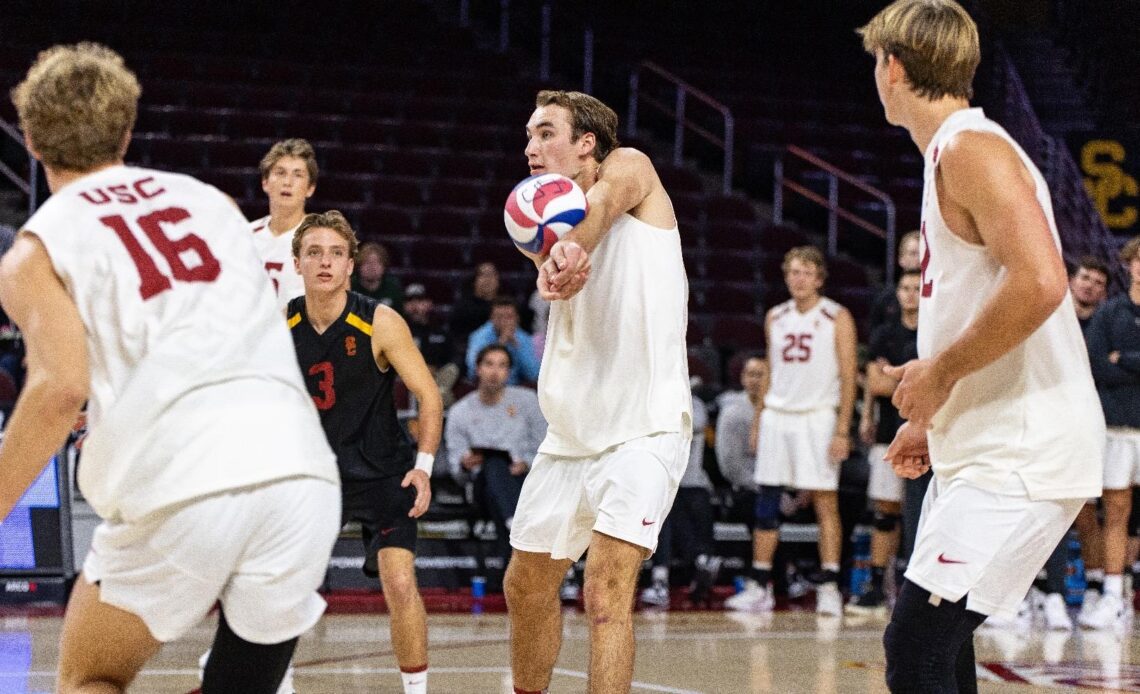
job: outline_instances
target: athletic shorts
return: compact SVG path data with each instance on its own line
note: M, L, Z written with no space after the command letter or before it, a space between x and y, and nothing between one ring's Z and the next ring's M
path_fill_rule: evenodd
M690 433L662 433L630 440L590 457L566 457L538 454L524 482L511 529L510 544L518 550L550 554L553 559L579 559L588 547L595 531L646 548L650 554L656 548L659 530L672 505L679 483L669 472L684 470L689 455Z
M967 595L967 608L985 615L1014 615L1037 574L1071 526L1086 498L1032 501L1021 479L1015 474L1010 476L1001 493L985 490L960 480L943 481L936 476L931 482L924 501L914 548L905 577L934 595L954 603Z
M834 410L824 409L801 413L784 412L767 408L762 411L754 481L760 485L806 490L837 491L841 466L830 462L828 450L835 432L836 414Z
M179 638L203 619L219 600L223 604L227 621L238 636L253 643L276 644L297 637L316 623L326 606L316 591L324 579L333 545L339 533L340 491L335 483L311 477L295 477L207 496L164 509L134 523L104 522L97 527L82 571L87 582L99 584L101 601L141 617L155 639L164 642Z
M413 486L401 487L403 475L363 481L351 480L342 481L343 509L342 522L356 521L360 523L362 540L365 552L364 574L374 578L378 576L378 553L382 548L397 547L415 553L418 526L416 519L409 517L408 513L414 506L416 491Z
M897 475L891 464L882 459L888 446L884 444L873 444L868 451L869 479L867 491L869 499L877 501L901 503L903 488L903 478Z
M1140 484L1140 430L1122 427L1114 427L1107 430L1104 454L1104 488L1112 490L1126 489L1134 485Z

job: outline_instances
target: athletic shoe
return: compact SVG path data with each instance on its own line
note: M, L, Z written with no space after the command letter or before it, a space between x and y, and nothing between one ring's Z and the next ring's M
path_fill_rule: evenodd
M774 607L774 599L770 587L762 587L753 580L748 580L744 591L728 598L725 602L725 608L729 610L748 612L771 612Z
M721 556L712 556L697 564L695 576L690 586L689 599L694 604L707 603L712 589L716 582L722 562Z
M1069 631L1074 628L1062 595L1058 593L1052 593L1045 596L1041 606L1040 613L1043 618L1045 628L1050 631Z
M1096 630L1110 629L1124 623L1127 617L1121 596L1106 594L1100 597L1092 611L1080 621L1081 625L1086 628Z
M560 589L560 600L564 603L576 603L580 597L581 587L572 566L568 571Z
M1081 626L1085 626L1085 622L1092 615L1101 596L1100 592L1096 590L1085 590L1081 607L1078 613L1077 621Z
M651 585L642 591L640 595L641 602L651 606L662 607L668 607L670 603L670 594L667 582L660 580L654 580Z
M843 612L843 601L842 596L836 584L831 582L818 585L816 593L816 612L821 615L836 616L841 616Z
M883 614L887 611L886 599L882 589L872 587L861 595L851 600L844 608L845 612L850 615L863 616Z
M997 614L991 615L983 622L982 627L995 630L1014 630L1021 631L1028 630L1032 623L1033 617L1033 611L1031 599L1027 597L1022 602L1017 613L1011 617Z

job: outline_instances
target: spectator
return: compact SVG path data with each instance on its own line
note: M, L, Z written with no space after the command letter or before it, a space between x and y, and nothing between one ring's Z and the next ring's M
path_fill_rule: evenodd
M376 300L402 314L404 310L405 294L399 280L386 271L390 266L390 255L386 247L376 242L363 243L358 252L358 259L355 272L352 279L352 290Z
M1078 265L1070 277L1070 288L1073 298L1078 320L1084 332L1093 315L1107 297L1107 289L1109 278L1109 269L1105 262L1094 256L1084 256L1080 260Z
M493 344L482 348L476 357L478 389L460 399L449 411L445 431L445 441L452 474L458 478L470 476L474 479L476 497L487 510L496 525L499 549L505 561L510 551L507 538L525 475L546 433L546 423L540 411L536 393L529 389L506 385L512 364L511 353L501 345Z
M453 307L450 324L453 335L465 338L487 321L490 315L492 302L500 294L500 277L496 266L490 262L484 262L477 265L473 278L469 286L464 287L460 298Z
M755 496L755 444L750 441L750 432L757 408L762 408L768 381L768 364L763 356L755 354L747 357L741 370L740 379L743 389L738 397L734 397L723 405L718 417L716 426L715 451L719 469L732 488L732 507L739 510L740 519L753 531Z
M519 327L518 307L510 297L498 297L493 301L489 320L473 332L468 339L466 362L468 378L476 379L477 356L483 348L493 344L500 344L510 352L512 362L508 385L517 385L523 382L533 383L537 381L540 363L535 353L531 335Z
M656 551L653 556L652 583L641 594L641 600L648 605L668 607L670 598L669 587L669 574L674 552L674 543L680 546L681 557L686 565L693 566L694 572L689 595L691 603L698 604L706 601L719 573L722 559L713 554L714 531L714 514L711 502L712 485L703 466L706 441L705 430L708 423L707 408L701 399L693 395L692 437L689 460L671 509L662 527Z
M873 301L868 321L870 330L874 331L878 326L885 324L893 325L900 320L900 307L896 294L896 286L883 286ZM898 266L903 272L920 270L921 261L919 256L920 236L919 231L911 231L901 237L898 248Z
M408 285L405 291L405 316L412 334L413 340L423 356L441 392L445 408L450 407L454 398L451 391L460 374L460 368L454 359L454 345L449 332L433 318L434 303L423 284L413 283Z

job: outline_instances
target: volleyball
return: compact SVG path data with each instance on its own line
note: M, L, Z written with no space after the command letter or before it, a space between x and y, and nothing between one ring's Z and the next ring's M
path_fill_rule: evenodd
M559 238L584 219L589 207L584 193L574 181L558 173L545 173L526 178L515 186L508 197L504 209L504 223L509 234L516 246L522 250L538 255L545 255Z

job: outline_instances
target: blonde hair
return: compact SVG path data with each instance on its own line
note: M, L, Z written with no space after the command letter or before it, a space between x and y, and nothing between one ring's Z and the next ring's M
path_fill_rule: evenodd
M575 142L587 132L594 134L596 143L593 152L594 159L598 162L603 161L608 154L620 145L617 134L618 116L614 110L593 96L581 92L554 90L539 91L536 97L536 108L555 104L569 110L572 129L571 142Z
M341 212L337 210L330 210L323 213L311 213L306 215L294 233L292 241L292 253L295 258L300 258L301 251L304 235L310 230L316 228L324 228L331 229L339 235L348 243L349 257L355 261L359 245L354 230Z
M135 74L126 67L121 56L101 44L85 42L72 45L57 45L40 53L22 82L10 91L20 124L31 145L45 165L58 169L84 172L101 165L119 161L123 156L128 136L135 122L141 89Z
M1120 260L1127 264L1131 263L1133 259L1140 257L1140 236L1135 236L1124 244L1120 251Z
M307 140L300 138L292 138L276 142L261 160L259 167L262 182L267 180L273 167L282 159L286 157L294 157L300 159L304 162L308 173L310 186L315 186L317 181L318 169L315 152L312 146Z
M932 100L947 96L968 99L972 97L972 81L981 56L977 26L967 12L953 0L895 0L856 32L862 36L864 49L873 56L882 50L884 57L894 55L904 67L909 84L919 96Z
M785 255L781 267L782 271L787 272L790 266L791 260L799 260L802 262L812 264L816 266L819 279L822 281L826 280L827 274L826 262L822 252L817 247L810 246L801 246L790 249Z

